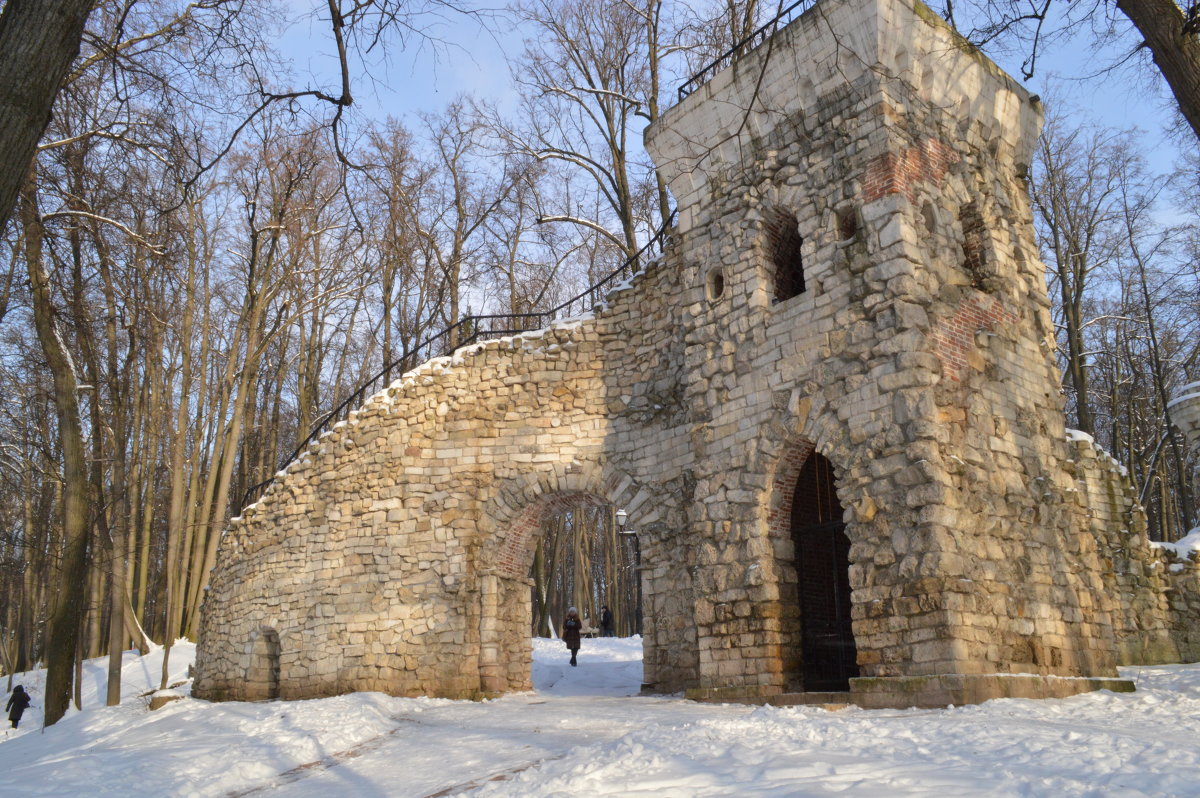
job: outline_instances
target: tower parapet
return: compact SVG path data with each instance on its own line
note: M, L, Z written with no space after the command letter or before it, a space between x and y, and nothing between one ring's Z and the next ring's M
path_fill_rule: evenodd
M1189 446L1192 461L1198 464L1192 476L1194 489L1193 496L1200 498L1200 382L1194 382L1181 387L1174 392L1169 407L1173 424L1184 434Z

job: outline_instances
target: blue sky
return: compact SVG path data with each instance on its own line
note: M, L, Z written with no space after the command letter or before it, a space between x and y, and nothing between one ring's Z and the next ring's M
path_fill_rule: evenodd
M501 30L503 23L498 19L481 19L453 12L427 19L428 38L409 36L403 48L389 40L387 50L369 53L365 61L356 65L352 90L359 117L382 119L390 115L414 125L418 112L439 110L462 93L493 99L514 98L505 50L514 58L521 53L521 39ZM336 52L323 5L306 0L290 0L296 16L279 41L280 49L291 61L298 77L314 76L329 90L336 88ZM304 9L321 5L320 18Z
M1153 68L1144 66L1149 56L1130 57L1139 41L1129 25L1127 30L1115 40L1098 47L1096 37L1086 28L1072 38L1050 43L1039 58L1036 73L1032 79L1023 82L1020 69L1024 54L987 53L998 65L1036 94L1064 106L1063 111L1076 119L1100 126L1121 129L1136 127L1143 131L1143 153L1151 169L1159 174L1169 172L1180 158L1180 142L1172 141L1167 133L1177 116L1165 82ZM1195 138L1188 132L1183 145L1195 146Z
M513 109L517 99L506 58L519 57L522 47L520 36L507 29L495 10L484 13L494 18L484 24L479 19L451 12L438 17L426 17L428 32L437 42L410 37L403 49L390 42L387 55L373 52L356 70L354 90L357 119L397 117L413 128L421 111L437 111L463 92L501 103L501 108ZM1024 84L1033 92L1068 105L1072 116L1105 126L1120 128L1136 126L1146 133L1144 153L1154 171L1167 172L1179 156L1178 145L1163 134L1173 120L1166 88L1158 75L1131 62L1119 67L1138 41L1129 33L1101 48L1095 48L1096 35L1086 28L1074 38L1055 42L1043 49L1036 75ZM296 18L280 39L280 47L299 75L322 76L326 90L336 88L334 49L325 18L314 15L308 9L325 6L312 0L286 0ZM1018 80L1023 52L1005 53L992 48L987 54ZM1189 135L1185 145L1192 146L1194 140Z

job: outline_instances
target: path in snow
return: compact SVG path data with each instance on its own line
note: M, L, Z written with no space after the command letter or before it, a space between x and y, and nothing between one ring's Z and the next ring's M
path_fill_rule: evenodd
M944 710L874 711L716 705L634 696L641 678L640 645L630 640L586 640L578 668L570 668L562 644L535 640L534 682L538 692L482 702L392 698L375 692L308 701L215 704L186 698L151 714L137 694L156 683L162 654L128 658L124 672L126 700L120 707L102 707L104 660L86 663L84 709L41 733L42 674L21 675L36 704L18 731L5 733L0 749L0 796L194 796L198 798L241 796L480 796L486 798L546 798L553 796L692 798L723 796L971 796L1002 797L1200 796L1200 665L1123 670L1140 688L1132 696L1101 692L1055 701L1003 700ZM195 651L189 643L172 653L172 671L181 678Z
M699 721L717 714L733 717L752 713L752 707L703 705L675 698L636 698L643 672L637 641L601 639L586 641L577 667L570 667L568 653L559 641L535 640L534 694L514 695L487 702L439 702L396 717L397 728L372 742L368 749L307 770L247 794L293 798L321 798L349 790L353 795L424 796L431 798L458 794L497 781L506 781L537 765L566 758L577 748L612 741L637 730L663 722L675 724Z

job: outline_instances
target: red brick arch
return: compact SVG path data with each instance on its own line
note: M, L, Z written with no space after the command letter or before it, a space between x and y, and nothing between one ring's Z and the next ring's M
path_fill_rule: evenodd
M612 505L627 510L632 528L643 528L641 524L653 516L654 510L649 491L642 489L623 472L594 463L583 463L566 469L526 474L508 481L485 506L480 522L483 541L479 559L480 571L508 578L525 578L528 574L539 530L547 519L566 511L588 506L598 507Z

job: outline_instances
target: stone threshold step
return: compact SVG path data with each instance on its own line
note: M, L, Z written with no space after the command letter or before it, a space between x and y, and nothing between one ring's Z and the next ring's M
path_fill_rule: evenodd
M707 703L735 703L757 705L786 706L816 706L831 711L837 711L853 705L850 692L790 692L766 696L687 696L694 700Z

